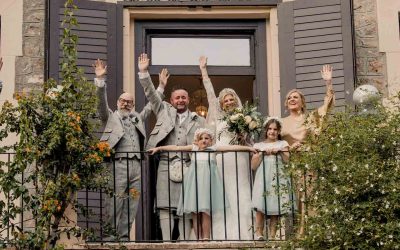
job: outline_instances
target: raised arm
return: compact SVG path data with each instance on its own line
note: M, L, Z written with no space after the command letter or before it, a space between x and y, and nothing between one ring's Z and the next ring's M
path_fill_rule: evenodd
M205 89L207 94L207 99L209 104L209 108L206 119L206 126L211 129L215 132L216 121L218 117L218 108L219 104L211 81L208 75L207 68L207 57L203 56L202 55L199 59L199 67L202 75L203 83Z
M171 145L167 145L165 146L161 146L154 148L148 150L148 152L152 155L158 152L163 151L188 151L192 150L192 145L181 146Z
M100 118L102 122L106 122L111 112L108 105L106 89L106 84L105 79L104 77L107 71L107 67L102 60L98 59L97 59L93 65L92 65L94 69L96 77L94 80L94 82L97 87L97 95L99 100L97 110Z
M318 113L320 117L324 117L334 105L335 99L334 91L332 83L332 77L333 69L331 65L324 65L321 71L321 75L326 84L326 95L324 98L324 104L320 107L318 109Z
M161 111L163 107L162 102L162 98L158 95L156 90L153 84L150 76L148 70L150 60L145 53L142 53L138 58L139 80L144 90L146 97L151 105L151 107L153 111L156 115Z
M258 151L254 148L249 146L235 145L219 145L221 146L216 146L216 150L219 151L249 151L253 153L257 153Z
M159 85L157 89L157 92L160 97L163 100L165 98L164 91L167 85L170 74L169 74L167 69L165 67L159 74ZM142 120L146 120L152 111L152 106L150 102L149 101L140 113Z

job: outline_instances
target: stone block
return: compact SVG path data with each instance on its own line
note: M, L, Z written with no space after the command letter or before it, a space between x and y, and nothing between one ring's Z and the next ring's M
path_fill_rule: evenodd
M355 27L355 35L361 38L372 38L377 37L377 27L376 23L372 23L372 24L366 26L360 27Z
M372 58L368 58L368 69L367 74L370 75L384 75L385 71L384 73L384 61L382 57L376 57Z
M365 38L357 37L357 39L355 39L356 47L369 48L378 48L379 44L378 43L378 39L376 38Z
M353 0L353 8L355 13L360 12L364 12L362 13L368 12L372 12L376 11L376 5L375 0Z
M366 69L367 62L367 58L363 57L357 57L356 60L357 75L362 75L366 74L367 70Z
M16 75L22 75L33 74L31 73L39 74L37 73L43 74L44 68L44 58L38 57L33 58L31 57L17 57L16 60Z
M32 37L43 36L44 34L44 23L24 23L23 26L23 35L26 37Z
M38 89L42 88L44 80L44 76L42 71L41 73L33 74L21 75L17 75L15 79L16 87L16 91L22 91L22 89L27 89L25 88L34 89Z
M23 52L24 56L41 57L45 56L44 55L44 38L42 37L25 37L24 40L23 48Z
M370 84L375 86L381 93L386 94L387 94L388 89L387 88L387 82L384 76L372 76L362 75L364 76L359 76L357 79L357 86L364 84Z
M45 13L44 9L37 9L33 10L25 10L24 13L24 22L44 22L45 17Z
M357 14L354 14L354 21L355 29L359 29L359 28L371 25L376 25L377 22L375 13L361 13Z
M15 66L16 74L17 76L21 75L25 75L29 74L33 72L32 66L32 62L31 58L25 57L17 57L16 59Z
M356 47L356 57L378 57L380 54L378 50L378 48L368 48Z
M24 12L29 10L40 9L45 9L45 0L24 0L23 2L24 8Z

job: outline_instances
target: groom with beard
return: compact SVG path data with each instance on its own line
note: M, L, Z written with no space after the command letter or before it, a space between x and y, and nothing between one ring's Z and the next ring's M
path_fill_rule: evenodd
M144 121L151 112L150 104L145 107L141 113L134 112L134 97L128 93L121 94L117 102L117 110L113 112L109 107L107 100L106 83L104 77L107 71L107 67L102 61L98 59L93 66L95 70L96 77L93 81L97 87L97 95L99 100L98 107L98 113L101 121L105 128L100 140L108 143L110 147L115 150L115 163L109 162L109 168L113 174L110 181L111 188L114 189L114 196L106 198L105 203L106 225L112 226L120 241L126 241L130 240L129 231L136 216L141 190L141 161L143 157L139 151L143 151L146 138L146 134L144 126ZM168 78L166 74L160 73L160 88L158 88L158 94L162 99L162 93L167 83ZM106 237L105 241L115 240L114 237Z

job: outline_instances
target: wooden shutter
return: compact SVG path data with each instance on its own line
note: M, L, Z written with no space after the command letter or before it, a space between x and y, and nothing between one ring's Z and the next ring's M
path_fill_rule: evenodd
M108 66L107 81L108 100L111 108L115 108L118 94L122 94L122 72L118 66L123 57L117 57L117 53L120 53L119 49L122 49L122 41L117 42L117 32L122 32L122 25L117 26L116 4L100 2L94 2L85 0L74 1L78 8L74 13L80 26L74 29L79 38L78 45L78 66L82 67L86 78L91 82L95 76L91 65L98 58L106 62ZM61 23L63 19L64 6L65 0L50 0L49 45L50 45L49 54L49 76L57 81L60 77L59 64L62 55L62 51L59 45L60 38L62 34L62 30Z
M286 93L291 89L296 88L302 91L306 98L308 110L317 108L322 104L326 89L324 81L321 79L320 70L324 64L331 64L334 68L334 75L333 82L336 95L336 107L342 108L351 101L351 96L354 89L354 64L352 30L351 11L351 0L296 0L298 1L286 2L278 5L278 17L280 60L281 96L283 104Z
M97 2L93 2L85 0L74 1L78 8L74 13L79 24L75 31L79 38L78 43L78 66L84 69L84 75L89 81L93 81L95 74L92 65L97 58L103 60L107 65L107 85L108 101L111 108L115 109L118 96L122 91L122 72L118 66L122 64L122 56L117 56L122 50L122 39L118 39L120 43L117 42L117 33L122 34L122 25L119 25L120 19L117 18L117 5L112 3ZM49 39L49 49L48 53L49 69L49 77L58 81L60 78L60 63L62 55L62 51L59 45L60 39L63 31L61 24L63 18L64 6L65 0L51 0L49 7L50 15L48 35ZM83 215L78 213L78 225L84 228L88 227L95 229L100 227L100 214L104 212L104 205L100 200L106 196L102 195L98 192L90 192L82 191L77 194L79 203L92 210L93 214L88 220ZM97 234L101 233L97 230Z

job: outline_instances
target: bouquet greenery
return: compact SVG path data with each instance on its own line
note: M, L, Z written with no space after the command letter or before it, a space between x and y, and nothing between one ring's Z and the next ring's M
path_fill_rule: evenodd
M259 136L262 130L263 118L260 112L257 111L257 105L246 102L242 108L236 108L230 111L226 112L222 119L222 120L227 122L227 130L230 132L235 134L234 138L230 142L230 144L237 144L244 145L249 142L253 140L258 136ZM222 135L220 133L218 136Z

